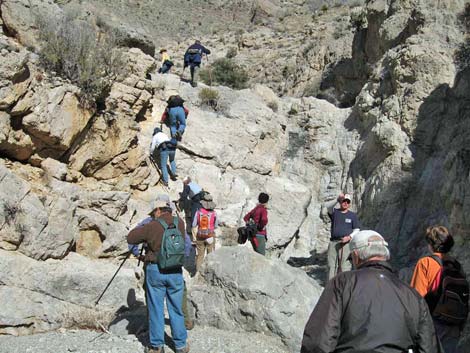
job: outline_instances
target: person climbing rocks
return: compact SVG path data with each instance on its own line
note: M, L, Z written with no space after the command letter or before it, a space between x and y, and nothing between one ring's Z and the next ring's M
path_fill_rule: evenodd
M267 234L266 227L268 223L268 217L267 206L269 199L269 195L263 192L258 195L258 205L245 215L243 219L244 219L245 223L249 223L251 219L255 223L257 228L257 232L255 236L250 239L252 245L254 250L258 253L264 256L266 251Z
M195 43L189 46L184 55L184 68L189 66L190 70L191 78L191 85L195 88L197 85L197 76L201 63L203 54L209 55L211 53L210 50L201 45L201 41L197 40L196 39Z
M186 127L186 119L189 113L189 112L184 106L184 99L177 94L173 94L169 96L167 102L167 106L163 114L160 122L166 124L170 129L171 137L177 139L175 140L181 141L184 132Z
M349 254L349 248L347 245L359 230L360 224L357 216L354 212L350 211L351 201L351 195L342 193L335 200L326 205L328 215L331 220L331 231L330 242L328 248L328 279L332 278L339 273L343 271L348 271L351 269L351 265L349 261L347 261ZM335 208L336 203L339 203L340 208Z
M317 303L305 327L300 352L305 353L329 352L356 353L354 352L440 353L437 339L430 314L425 301L420 295L397 277L389 263L390 254L385 240L379 233L369 230L364 230L357 233L349 243L351 257L355 270L340 273L328 282Z
M160 50L161 62L161 66L158 71L158 73L165 74L169 72L174 64L171 60L167 50L166 49L162 49Z
M199 271L205 257L206 253L209 254L215 250L215 230L218 226L218 219L215 209L215 204L213 201L213 197L207 192L205 192L200 202L201 204L201 208L197 210L194 216L192 224L192 233L193 237L196 241L197 256L196 257L196 271Z
M149 317L149 336L150 346L148 352L153 353L162 353L165 342L164 300L166 300L173 339L177 353L189 353L189 348L182 307L183 303L184 282L182 272L182 265L181 256L176 250L183 245L185 230L183 221L178 217L173 217L171 208L168 202L156 199L151 205L150 215L154 219L146 224L130 231L127 237L128 244L134 244L147 243L148 250L145 255L146 271L145 275L147 300ZM168 239L172 239L172 246L168 246ZM168 256L162 255L163 251Z
M459 262L448 255L454 244L453 238L446 227L437 225L426 228L425 238L432 255L423 257L416 264L410 286L414 288L427 302L433 320L437 335L443 347L445 353L456 353L458 343L468 315L468 284ZM448 288L452 288L453 298L445 298L444 285L449 286ZM451 279L446 277L447 274L451 274ZM453 303L450 306L445 303Z
M162 182L164 186L168 186L168 182L169 176L167 164L168 160L170 161L170 168L171 172L172 180L177 180L175 156L176 154L177 141L173 138L171 139L159 128L154 128L153 135L150 150L150 155L152 159L156 162L161 171L162 175Z
M185 215L187 227L189 229L191 229L192 223L196 212L201 206L200 202L203 195L203 191L201 187L188 176L183 179L183 190L180 194L179 202L181 206L181 208L185 210ZM191 241L196 241L193 237Z

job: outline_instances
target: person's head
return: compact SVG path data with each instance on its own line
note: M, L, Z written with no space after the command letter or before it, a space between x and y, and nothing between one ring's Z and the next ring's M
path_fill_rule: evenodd
M163 200L155 199L151 204L151 210L149 213L150 217L156 218L160 217L165 213L171 213L172 211L169 202Z
M167 50L163 48L160 50L160 54L166 53L167 51Z
M213 199L212 195L207 192L205 192L201 201L200 201L203 208L207 210L213 210L216 206L213 200Z
M341 198L339 200L341 210L344 211L348 210L350 208L351 200L351 195L349 194L343 194L345 195Z
M195 44L201 44L201 41L199 40L195 40Z
M355 234L349 245L350 246L351 256L354 267L371 260L386 261L390 259L390 253L388 248L388 244L380 234L371 230L363 230Z
M185 185L189 185L187 184L191 183L191 178L188 176L186 176L183 180L183 184Z
M263 193L260 193L258 197L258 201L260 204L264 204L268 203L269 199L269 195L265 193L261 192Z
M162 130L160 128L156 127L155 129L154 127L153 134L153 135L157 135L155 134L162 132Z
M446 253L450 251L454 244L453 238L446 227L437 225L438 226L431 226L426 229L425 238L428 243L430 248L432 252L442 253Z

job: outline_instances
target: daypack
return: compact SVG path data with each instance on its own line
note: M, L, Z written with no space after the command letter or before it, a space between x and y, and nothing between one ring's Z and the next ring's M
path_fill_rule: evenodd
M248 239L251 239L255 237L257 232L257 227L255 223L253 222L248 222L245 226L237 228L238 236L237 242L240 244L245 244Z
M206 239L214 236L215 211L208 211L201 208L201 209L198 210L198 214L199 218L198 227L197 237L201 239Z
M432 255L431 258L438 262L441 268L433 284L433 289L425 297L430 309L431 315L438 320L451 325L463 325L466 321L469 311L469 284L459 262L453 258L447 257L441 260L438 256Z
M173 216L173 223L169 225L162 219L158 218L157 221L161 224L164 229L161 248L157 256L157 262L160 270L165 270L181 268L183 266L185 254L185 240L178 227L178 218Z

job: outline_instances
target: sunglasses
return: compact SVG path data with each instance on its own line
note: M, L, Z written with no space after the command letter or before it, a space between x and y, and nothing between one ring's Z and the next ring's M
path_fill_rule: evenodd
M341 203L345 203L349 204L352 202L349 200L342 200Z

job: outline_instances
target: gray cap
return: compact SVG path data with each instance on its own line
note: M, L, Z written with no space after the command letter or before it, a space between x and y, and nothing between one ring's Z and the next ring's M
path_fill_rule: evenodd
M370 238L379 238L381 239L384 246L388 246L388 244L384 239L378 232L371 230L363 230L355 234L349 244L351 252L353 250L354 250L362 248L368 246L370 242L371 242ZM371 241L373 241L378 241L374 239Z

